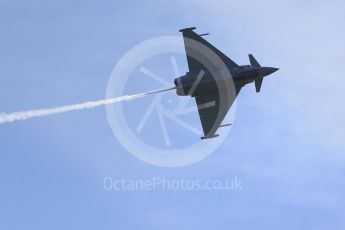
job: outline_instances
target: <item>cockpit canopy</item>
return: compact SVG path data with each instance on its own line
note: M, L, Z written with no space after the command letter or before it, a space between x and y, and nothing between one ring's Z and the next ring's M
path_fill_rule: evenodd
M252 66L249 65L245 65L243 66L239 66L240 70L241 69L247 68Z

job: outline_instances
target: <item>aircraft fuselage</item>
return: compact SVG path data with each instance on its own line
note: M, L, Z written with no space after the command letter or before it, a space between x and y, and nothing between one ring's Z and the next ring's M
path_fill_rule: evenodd
M194 97L200 95L210 93L218 90L217 85L217 80L224 80L224 78L232 78L235 87L240 88L247 84L254 82L256 79L265 77L273 73L279 69L271 67L255 67L248 65L240 66L236 68L229 69L230 76L223 76L221 77L217 76L213 76L209 71L189 72L185 75L181 77L175 79L174 83L175 83L177 95L182 96L190 96Z

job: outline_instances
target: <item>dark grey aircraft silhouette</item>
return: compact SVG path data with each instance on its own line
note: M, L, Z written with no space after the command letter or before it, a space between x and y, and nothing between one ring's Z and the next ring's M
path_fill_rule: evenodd
M277 71L279 68L267 67L262 67L250 53L249 57L251 65L239 66L233 61L201 37L208 34L197 35L194 31L195 27L179 30L183 33L184 42L189 70L186 75L175 79L176 93L180 96L191 96L195 98L204 134L201 139L207 139L219 136L216 132L219 128L228 125L221 125L226 115L243 86L250 83L255 82L256 92L260 92L263 78ZM195 43L206 47L218 56L228 70L229 76L223 76L217 79L217 72L209 68L196 57L203 55L197 52L201 52L195 45ZM223 83L232 78L233 89L225 88ZM230 89L234 91L233 96L229 96Z

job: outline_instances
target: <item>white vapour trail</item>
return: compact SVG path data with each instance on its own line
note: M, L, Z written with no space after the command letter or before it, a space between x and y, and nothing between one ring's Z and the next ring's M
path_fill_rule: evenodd
M127 95L119 97L96 101L91 101L83 103L76 104L57 107L45 109L41 109L28 111L24 111L11 113L5 114L7 113L0 113L0 124L5 123L22 120L26 120L35 117L47 116L62 113L79 110L90 109L100 106L104 105L113 104L118 102L127 101L142 97L148 94L146 93L142 93L144 94L128 95Z

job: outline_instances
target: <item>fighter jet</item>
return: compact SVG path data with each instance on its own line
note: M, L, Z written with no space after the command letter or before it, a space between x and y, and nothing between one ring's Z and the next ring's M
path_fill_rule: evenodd
M180 29L183 35L189 70L185 75L175 79L174 82L177 95L182 96L190 96L195 98L204 135L201 139L207 139L219 136L216 132L221 127L228 125L221 125L242 87L253 82L255 83L256 92L260 92L263 80L263 78L277 71L279 68L269 67L261 67L253 55L249 54L250 65L246 65L240 66L233 61L203 38L206 34L200 34L194 33L195 27ZM217 60L205 60L206 59L219 59ZM207 64L212 62L216 64Z

